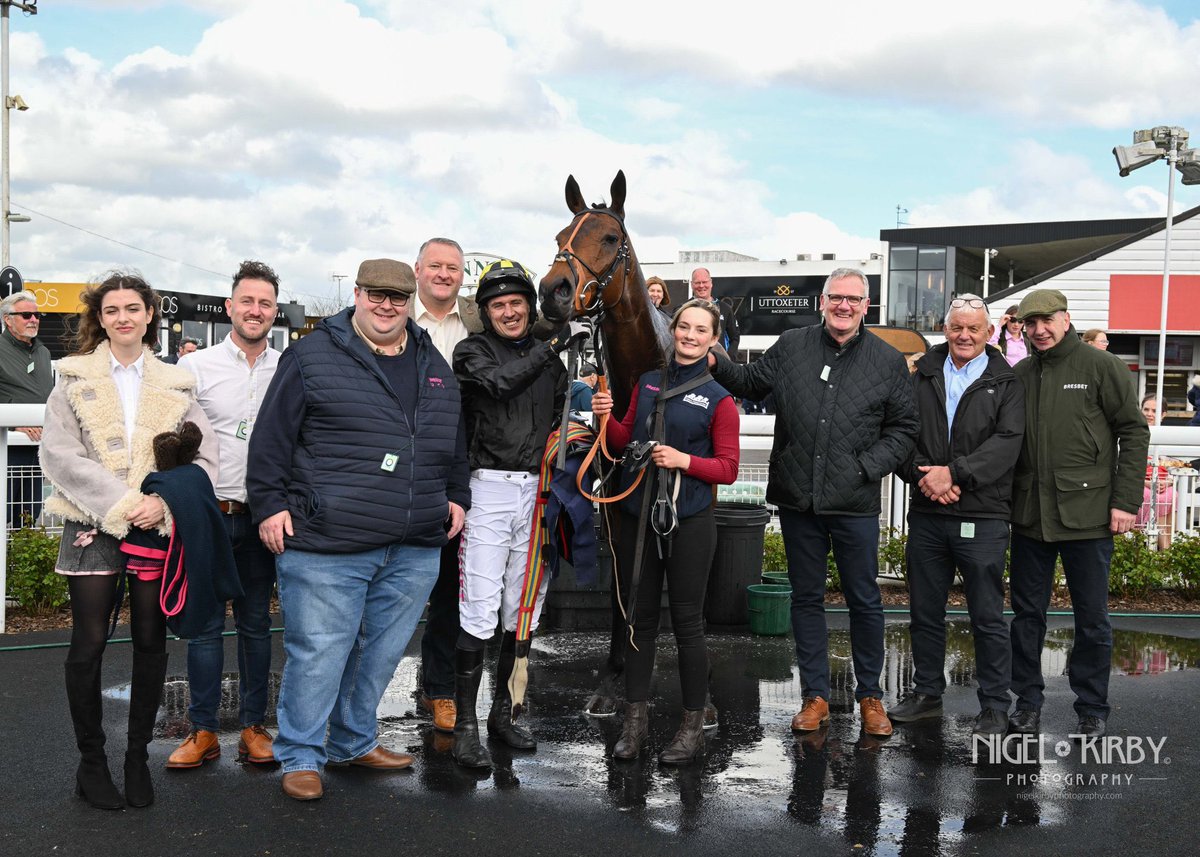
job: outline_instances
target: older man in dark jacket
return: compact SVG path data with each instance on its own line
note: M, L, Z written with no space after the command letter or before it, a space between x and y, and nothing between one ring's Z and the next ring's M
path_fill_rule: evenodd
M1114 535L1130 532L1142 501L1143 478L1149 442L1149 429L1138 403L1134 376L1119 357L1084 345L1071 323L1065 296L1055 289L1032 290L1022 299L1018 311L1033 345L1032 354L1014 368L1026 389L1026 433L1014 476L1010 588L1014 616L1011 628L1012 688L1018 699L1008 727L1013 733L1038 733L1044 686L1041 657L1056 560L1061 557L1074 613L1074 639L1067 673L1076 698L1077 734L1092 737L1104 735L1110 708L1107 699L1113 637L1108 616L1108 586Z
M916 448L899 474L912 485L906 554L910 597L910 629L914 666L913 691L888 712L895 723L940 717L945 686L945 606L956 570L963 578L974 641L980 711L973 730L977 734L1004 734L1007 724L1011 659L1008 628L1004 618L1004 574L1008 542L1013 468L1021 448L1025 418L1024 388L1000 350L985 346L993 330L983 299L969 293L953 300L944 327L947 341L931 349L917 362L914 382L922 426Z
M881 480L905 461L918 433L917 413L906 363L901 354L868 331L862 323L869 303L866 276L858 269L842 268L831 272L822 290L822 325L788 331L755 363L742 367L721 356L710 355L714 378L734 395L759 400L773 393L776 405L775 438L771 456L767 500L778 505L792 588L792 621L804 698L803 708L792 720L793 731L814 731L829 719L830 675L824 607L827 553L832 549L850 612L852 651L863 730L872 735L889 736L893 729L882 706L879 679L883 664L883 610L877 582Z
M284 640L286 659L280 692L275 753L283 768L283 792L298 800L316 799L324 793L319 772L326 762L387 770L409 767L413 757L384 748L377 739L376 708L410 638L438 574L440 549L461 527L469 500L465 437L458 386L450 368L424 331L407 317L408 302L416 287L413 270L405 263L385 259L364 261L357 274L354 307L322 321L314 332L284 352L250 439L247 485L249 505L264 544L275 553L281 602L287 625Z

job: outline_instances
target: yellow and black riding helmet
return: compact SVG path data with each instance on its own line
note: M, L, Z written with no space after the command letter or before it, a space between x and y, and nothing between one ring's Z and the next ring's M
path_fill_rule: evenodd
M521 294L528 298L530 309L529 322L534 322L537 318L537 292L531 273L518 262L507 259L501 259L488 265L480 275L474 297L478 306L482 309L490 299L510 294Z

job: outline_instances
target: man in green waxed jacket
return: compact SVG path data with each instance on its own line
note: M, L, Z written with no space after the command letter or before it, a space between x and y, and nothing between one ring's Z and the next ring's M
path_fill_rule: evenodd
M1010 585L1014 616L1011 627L1012 685L1018 703L1009 723L1009 732L1038 733L1044 686L1040 659L1056 559L1061 556L1074 612L1075 630L1068 671L1070 685L1076 696L1077 735L1103 736L1109 711L1107 698L1112 641L1107 605L1109 573L1114 534L1129 533L1141 502L1150 431L1139 409L1133 376L1123 361L1111 354L1084 345L1071 324L1065 296L1060 291L1044 289L1028 292L1017 311L1033 344L1030 356L1013 367L1025 387L1025 437L1014 475Z

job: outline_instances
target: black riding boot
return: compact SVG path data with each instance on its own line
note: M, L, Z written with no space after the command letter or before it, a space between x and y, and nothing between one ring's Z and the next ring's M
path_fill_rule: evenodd
M512 701L509 680L515 664L515 633L505 631L502 636L495 680L495 691L493 703L487 721L487 730L490 737L500 740L513 749L526 750L534 750L537 746L536 740L528 730L516 724L513 719Z
M701 753L704 747L703 732L704 711L700 710L685 710L680 728L672 740L659 756L659 763L669 765L680 765L689 763Z
M648 732L648 703L643 701L631 703L627 702L624 706L624 720L622 733L612 752L614 758L625 760L636 759L642 751Z
M93 807L103 809L120 809L125 805L111 778L104 749L106 737L102 727L101 672L101 659L65 664L65 681L70 712L81 758L76 775L76 794L84 799Z
M478 692L482 676L483 650L474 651L457 648L455 654L455 685L456 719L454 730L454 744L452 753L456 762L468 768L490 768L492 764L490 755L480 742L476 709Z
M164 685L168 657L167 653L142 653L134 651L127 739L128 743L124 765L124 781L126 802L132 807L146 807L154 802L154 791L148 765L148 746L151 740Z

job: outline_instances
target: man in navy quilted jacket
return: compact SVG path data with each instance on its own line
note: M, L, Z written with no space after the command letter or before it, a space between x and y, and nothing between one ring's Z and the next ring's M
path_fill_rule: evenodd
M904 356L870 332L862 322L869 305L867 277L858 269L838 268L827 277L821 297L822 324L788 331L757 361L744 367L714 353L709 359L715 380L736 396L759 401L774 393L776 417L766 500L778 506L792 589L791 615L804 701L791 726L795 732L814 732L828 721L831 686L824 607L828 553L832 550L848 608L857 700L864 732L883 738L893 729L883 707L879 680L884 661L882 600L877 582L881 480L902 464L913 447L920 425Z
M412 765L412 756L384 748L377 739L376 708L396 668L438 576L440 548L459 531L470 503L465 439L458 383L427 333L408 318L408 303L416 288L414 270L403 262L382 259L365 261L357 273L354 306L320 322L313 332L283 353L250 441L247 487L250 507L262 541L274 553L285 625L285 663L280 692L275 754L283 769L282 790L297 801L322 797L321 770L326 763L395 771Z

